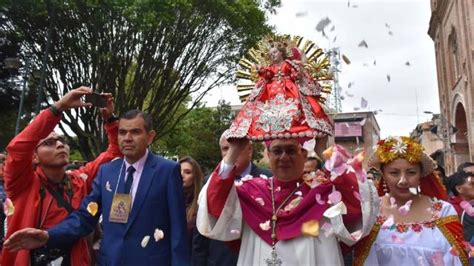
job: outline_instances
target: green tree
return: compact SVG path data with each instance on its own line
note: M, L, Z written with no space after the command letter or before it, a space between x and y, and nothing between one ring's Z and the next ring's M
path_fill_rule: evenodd
M119 113L129 109L143 109L152 115L159 138L169 133L185 114L197 106L207 91L232 80L237 61L245 51L270 30L266 22L265 10L273 11L280 1L241 0L237 1L213 0L183 0L141 1L137 0L95 1L64 1L39 0L35 1L7 1L5 14L12 23L3 27L9 27L23 37L22 48L32 54L38 66L50 35L52 45L47 60L45 87L48 93L44 99L46 105L50 105L71 89L79 85L90 85L101 91L112 92L115 96ZM97 111L83 108L75 111L65 111L63 121L77 136L76 146L87 161L104 148L105 137ZM188 98L189 94L194 96L186 112L180 113L179 108ZM69 133L63 128L64 134Z
M220 137L223 132L228 129L234 117L229 103L221 100L216 108L212 108L200 106L190 111L184 119L180 119L175 127L171 132L160 139L154 144L153 148L163 155L171 157L174 156L182 157L188 155L192 156L203 168L207 174L212 171L218 162L222 159L220 151L219 142ZM261 153L264 147L260 145L254 145L254 160L260 160L262 157ZM183 106L181 112L184 112L186 108Z

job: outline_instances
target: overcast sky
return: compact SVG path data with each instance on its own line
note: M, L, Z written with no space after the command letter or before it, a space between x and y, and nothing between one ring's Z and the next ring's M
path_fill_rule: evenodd
M270 24L275 26L277 33L298 35L312 40L325 49L338 46L343 54L351 60L350 66L343 62L339 76L343 96L342 105L342 112L352 112L361 105L361 96L368 101L368 107L359 111L379 111L376 117L381 129L381 138L391 135L408 135L418 123L427 121L432 118L423 111L439 112L439 103L436 72L434 44L427 33L431 13L429 0L350 0L314 0L310 1L294 0L283 0L282 7L277 10L277 14L269 17ZM208 106L216 106L218 99L224 99L232 104L239 104L237 93L232 86L213 90L205 99ZM331 22L325 29L327 39L315 29L318 22L327 17ZM368 48L358 46L363 39L367 42ZM350 89L348 83L353 83ZM386 78L390 75L390 82Z

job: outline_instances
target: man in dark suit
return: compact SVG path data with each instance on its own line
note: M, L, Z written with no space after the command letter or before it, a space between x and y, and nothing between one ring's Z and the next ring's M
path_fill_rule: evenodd
M195 227L193 234L192 255L193 266L218 266L222 265L229 266L236 265L237 263L240 244L240 240L228 242L219 241L207 238L199 233ZM258 167L252 161L253 148L252 143L249 142L248 146L244 150L239 156L236 165L237 169L239 169L239 175L237 179L244 177L247 175L256 176L265 175L271 178L272 174L268 169ZM224 158L229 148L229 144L225 137L224 138L225 133L221 135L219 143L222 158ZM210 177L206 176L206 181Z
M152 154L147 148L152 142L156 134L153 130L151 116L135 109L124 114L119 121L118 142L125 159L116 160L102 166L93 184L92 192L82 201L81 208L73 213L62 222L46 231L32 228L21 230L11 236L5 243L5 247L11 250L28 249L36 248L46 245L50 248L61 247L71 245L81 237L92 232L102 212L103 217L103 237L98 264L103 265L190 265L189 248L187 244L184 196L178 163L173 162Z

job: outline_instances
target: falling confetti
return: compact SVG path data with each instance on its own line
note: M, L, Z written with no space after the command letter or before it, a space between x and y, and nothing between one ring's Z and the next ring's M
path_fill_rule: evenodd
M98 204L95 202L90 202L87 206L87 211L93 216L95 216L97 214L98 210Z
M356 111L360 110L360 108L358 107L353 107L353 110Z
M366 118L365 118L358 123L362 126L364 126L367 120Z
M106 190L110 192L112 191L111 186L109 181L107 181L106 184Z
M386 77L388 82L392 81L391 80L390 74L389 76L388 73Z
M373 63L374 66L376 66L376 60L374 60Z
M335 25L333 25L330 30L331 32L335 30Z
M319 205L324 205L325 203L325 201L321 200L321 196L319 193L315 195L316 201Z
M79 177L85 181L86 179L87 181L88 175L84 173L80 173L82 174L79 174Z
M368 101L363 97L361 97L361 104L360 108L362 109L367 108L368 104Z
M352 8L358 8L358 5L352 5Z
M255 200L260 206L264 206L265 204L263 199L259 197L260 198L255 198Z
M240 235L240 230L234 229L233 228L230 232L231 234Z
M141 247L144 248L146 247L149 241L150 237L150 236L147 235L146 237L145 235L141 242Z
M4 204L3 202L4 212L5 216L10 216L14 214L14 210L15 210L13 203L10 198L6 198Z
M344 62L348 65L352 64L351 63L351 61L346 55L342 54L342 58Z
M395 209L393 208L397 208L396 199L394 197L390 197L390 205L391 203L390 208Z
M303 17L307 15L309 13L306 11L302 11L304 12L297 12L295 16L298 17Z
M321 32L323 32L325 27L327 27L331 22L331 20L327 17L322 19L321 19L316 26L316 31Z
M316 237L319 235L320 228L319 223L317 220L311 220L302 224L301 231L303 235L311 236Z
M392 31L388 31L388 34L391 36L393 36L393 32Z
M409 192L414 195L418 195L418 189L415 187L409 187Z
M265 221L267 222L261 223L260 222L259 227L264 231L268 231L270 228L270 220Z
M408 60L405 64L406 66L410 66L411 65L409 61Z
M346 96L350 97L354 97L354 94L350 94L348 91L344 91L346 95Z
M338 191L334 191L328 195L328 203L332 204L336 204L341 201L342 197L342 194Z
M362 41L358 44L358 47L363 47L368 48L368 45L366 41L364 40Z
M330 219L340 215L347 214L347 208L345 204L341 201L340 202L326 210L323 214L326 217Z
M389 30L390 29L390 25L387 23L385 23L385 28L386 26Z
M399 208L399 213L404 216L406 216L409 212L411 207L412 201L413 200L408 200L410 201L407 201L404 205Z
M157 242L164 238L164 232L161 230L157 228L156 228L154 232L154 236L155 242ZM142 242L143 244L143 241Z

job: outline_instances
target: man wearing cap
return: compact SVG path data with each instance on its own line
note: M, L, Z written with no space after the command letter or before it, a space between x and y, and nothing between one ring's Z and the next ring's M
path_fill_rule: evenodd
M108 137L109 145L107 151L101 154L92 162L78 170L66 172L64 168L69 162L69 147L63 137L53 131L60 121L62 111L71 108L91 106L82 101L81 97L92 92L91 88L81 87L72 90L49 108L43 111L20 133L11 141L7 147L8 156L5 164L4 173L5 188L8 198L7 220L8 224L7 238L17 230L28 227L47 229L57 224L68 216L71 211L78 208L82 199L91 191L91 185L100 165L121 155L117 142L117 122L113 118L114 105L111 94L102 94L107 100L107 108L101 108L103 121L108 121L105 125ZM2 255L2 265L33 265L40 262L44 263L58 259L62 259L68 265L88 265L90 260L89 250L86 240L83 238L70 248L53 250L47 249L42 249L31 251L25 249L14 253L4 249ZM29 259L37 260L35 263Z
M270 178L261 177L245 178L234 182L236 171L235 163L239 155L249 142L245 139L230 139L228 153L214 171L209 181L200 193L197 226L201 234L211 238L226 241L241 239L242 243L239 254L238 265L343 265L338 239L350 245L368 233L374 222L376 211L376 192L370 181L360 182L352 172L346 172L333 178L328 175L315 177L311 179L303 178L303 167L308 152L302 148L302 139L278 139L266 142L271 171L275 175ZM337 151L330 156L341 156ZM346 224L351 226L351 234L346 227ZM342 166L339 159L336 166ZM330 162L336 162L334 158Z

